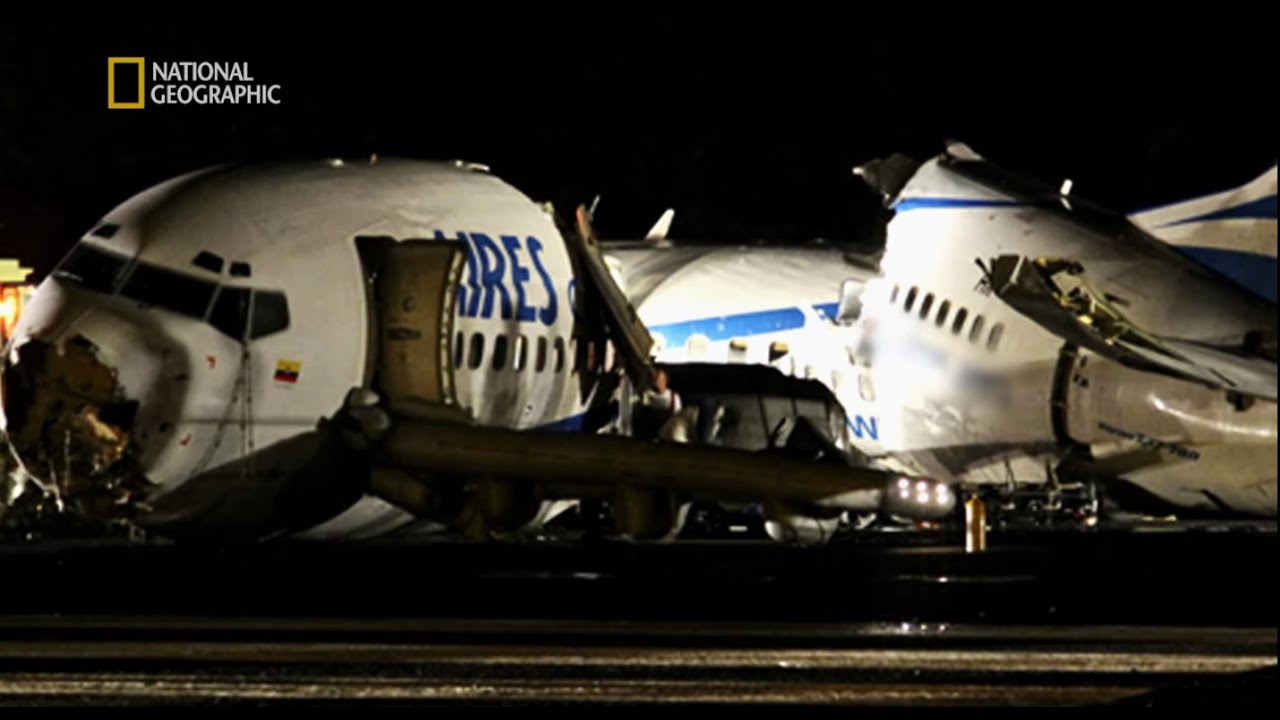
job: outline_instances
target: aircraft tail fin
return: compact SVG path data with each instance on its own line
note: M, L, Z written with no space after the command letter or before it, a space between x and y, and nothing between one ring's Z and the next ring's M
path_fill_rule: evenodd
M1272 165L1269 169L1248 183L1233 189L1135 213L1129 216L1130 221L1153 236L1176 247L1199 262L1221 273L1274 302L1277 298L1277 165Z

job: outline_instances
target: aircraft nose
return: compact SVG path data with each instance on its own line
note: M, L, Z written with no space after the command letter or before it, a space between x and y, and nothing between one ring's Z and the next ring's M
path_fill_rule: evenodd
M24 468L37 481L79 512L92 517L112 517L143 492L148 484L136 461L130 455L130 439L140 402L126 397L115 370L102 361L95 345L84 336L78 334L57 343L31 337L8 353L0 374L0 400L5 428L13 449Z

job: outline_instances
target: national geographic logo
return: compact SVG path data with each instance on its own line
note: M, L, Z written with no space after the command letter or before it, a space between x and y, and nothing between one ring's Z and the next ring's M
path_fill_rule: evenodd
M108 57L107 105L109 109L145 109L149 101L154 106L217 105L281 105L281 85L257 82L251 73L247 62L165 61L151 61L148 74L148 61L142 57Z

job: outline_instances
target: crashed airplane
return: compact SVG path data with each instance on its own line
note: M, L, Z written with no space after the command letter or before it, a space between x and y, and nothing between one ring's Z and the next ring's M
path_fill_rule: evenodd
M366 537L440 524L471 537L495 537L538 528L571 504L588 498L609 503L618 534L637 540L666 540L679 533L693 501L761 504L771 536L785 541L812 538L806 529L843 513L883 510L905 517L935 518L951 512L955 498L945 483L852 464L599 434L610 427L611 405L624 367L628 386L642 392L662 383L650 360L650 337L610 278L581 211L577 229L558 225L552 213L474 164L371 159L213 168L172 179L128 199L92 227L36 291L4 353L2 423L36 490L53 499L46 505L172 538Z
M846 423L831 434L859 463L957 482L993 507L1046 520L1096 520L1100 512L1276 518L1276 169L1235 190L1124 217L1070 195L1070 183L1054 187L1009 173L957 143L924 164L897 155L856 169L892 210L882 256L868 259L829 247L699 247L666 241L624 244L608 249L613 270L653 335L659 361L694 371L708 363L737 368L740 381L709 390L698 399L723 419L716 428L726 445L765 446L769 429L801 395L744 366L769 366L798 381L823 385L840 401Z

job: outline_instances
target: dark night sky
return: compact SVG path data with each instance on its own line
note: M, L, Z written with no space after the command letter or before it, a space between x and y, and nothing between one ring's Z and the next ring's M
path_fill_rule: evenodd
M263 158L392 155L480 161L536 199L553 199L563 212L601 192L598 226L609 238L641 234L665 206L677 207L675 236L730 241L756 238L857 240L873 220L874 199L848 172L854 164L898 150L922 157L938 152L945 138L961 138L993 160L1052 177L1071 176L1077 193L1126 210L1245 182L1276 159L1275 118L1271 113L1274 28L1238 16L1213 18L1211 6L1189 16L1125 22L1109 15L1068 16L1071 6L983 17L908 7L896 12L851 6L847 13L784 18L725 11L718 17L649 10L613 14L602 5L577 15L496 9L461 11L434 4L419 18L380 11L368 17L309 10L292 20L216 10L180 19L170 11L140 18L97 15L4 21L0 28L0 256L18 255L44 271L98 216L135 191L174 174L218 162ZM248 61L255 78L282 84L283 106L106 110L106 57L122 54L158 59Z

